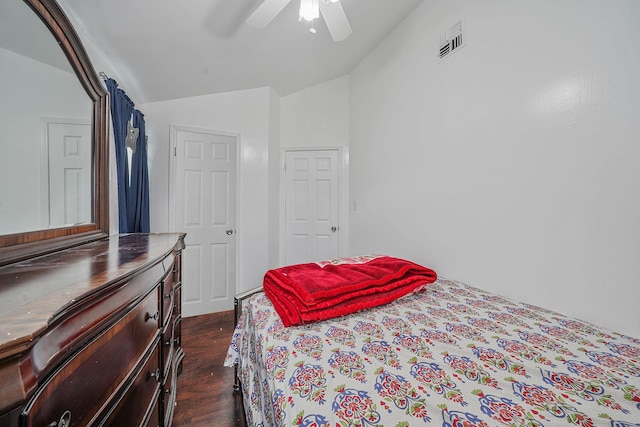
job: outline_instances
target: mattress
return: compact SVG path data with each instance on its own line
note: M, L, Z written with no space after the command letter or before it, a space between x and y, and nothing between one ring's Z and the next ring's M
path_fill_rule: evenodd
M404 427L426 425L449 426L529 426L536 427L566 425L591 426L640 426L640 340L535 306L514 301L456 281L440 278L425 289L385 305L331 320L285 328L270 301L262 292L245 301L225 362L226 367L237 363L248 426L363 426Z

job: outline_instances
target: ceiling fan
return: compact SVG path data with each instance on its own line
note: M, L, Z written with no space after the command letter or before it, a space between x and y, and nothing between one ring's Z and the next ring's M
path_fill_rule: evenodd
M341 41L347 38L351 34L352 30L343 8L339 0L300 0L299 19L311 22L322 15L332 38L335 41ZM252 26L258 28L264 28L293 0L264 0L252 14L247 18L247 23ZM313 25L309 31L315 32Z

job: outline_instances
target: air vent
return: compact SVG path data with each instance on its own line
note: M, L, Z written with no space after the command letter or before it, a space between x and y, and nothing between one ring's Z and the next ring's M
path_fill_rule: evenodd
M466 38L464 35L464 29L462 20L454 24L448 32L444 32L441 37L438 56L442 60L466 45Z

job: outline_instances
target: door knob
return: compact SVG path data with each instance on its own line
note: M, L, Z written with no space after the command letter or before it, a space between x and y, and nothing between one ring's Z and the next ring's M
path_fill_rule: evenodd
M227 229L226 232L227 235L232 235L234 231L232 230L234 229Z
M332 226L331 229L331 231L335 233L338 229L336 226Z

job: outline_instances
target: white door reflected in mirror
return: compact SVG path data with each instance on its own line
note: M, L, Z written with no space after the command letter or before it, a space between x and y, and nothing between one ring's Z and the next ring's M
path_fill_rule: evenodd
M45 126L46 134L42 137L48 147L43 147L43 157L48 159L47 164L42 166L48 170L47 177L48 185L42 185L49 190L43 192L43 202L41 206L43 210L42 223L45 228L49 228L91 222L91 167L92 161L91 138L91 126L89 121L48 119Z

